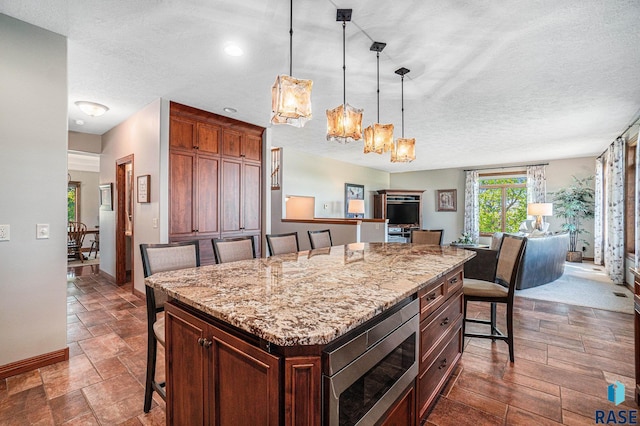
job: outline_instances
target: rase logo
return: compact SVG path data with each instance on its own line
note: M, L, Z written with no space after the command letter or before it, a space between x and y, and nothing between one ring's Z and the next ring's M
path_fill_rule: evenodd
M595 410L595 424L637 424L637 410ZM611 384L607 387L607 399L617 406L625 401L625 387L621 382L617 381L615 383Z

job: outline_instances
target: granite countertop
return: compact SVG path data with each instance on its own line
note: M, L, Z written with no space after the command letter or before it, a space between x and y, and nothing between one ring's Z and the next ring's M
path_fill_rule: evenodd
M264 258L158 273L144 279L147 285L166 292L169 296L205 313L280 346L312 345L326 344L413 294L431 282L473 257L476 253L453 247L395 243L355 243L347 245Z

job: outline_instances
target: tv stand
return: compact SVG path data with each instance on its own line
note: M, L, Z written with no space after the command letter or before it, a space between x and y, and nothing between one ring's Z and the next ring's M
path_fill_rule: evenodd
M374 218L388 219L388 242L409 242L412 229L422 229L422 196L425 190L404 190L386 189L384 190L378 190L374 197Z

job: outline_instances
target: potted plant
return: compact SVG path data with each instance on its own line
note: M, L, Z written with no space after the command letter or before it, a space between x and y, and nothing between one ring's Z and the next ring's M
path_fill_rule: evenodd
M555 215L566 220L561 229L569 232L570 236L569 250L567 254L567 261L574 262L582 262L582 251L578 249L578 242L588 245L586 241L578 236L589 232L582 228L583 219L594 218L594 190L592 184L594 177L592 176L580 179L573 176L574 182L573 184L554 193L553 196Z

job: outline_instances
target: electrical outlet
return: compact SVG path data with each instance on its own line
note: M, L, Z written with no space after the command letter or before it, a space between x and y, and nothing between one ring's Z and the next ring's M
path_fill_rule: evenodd
M38 239L48 239L49 237L49 230L50 232L49 224L37 224L37 228L36 237Z
M0 225L0 241L9 241L10 239L10 225L6 224L8 225Z
M326 211L329 207L328 203L324 203L323 207Z
M155 228L153 229L158 228L158 218L153 218L152 221L152 227Z

